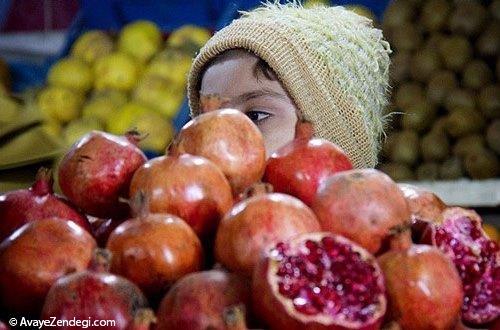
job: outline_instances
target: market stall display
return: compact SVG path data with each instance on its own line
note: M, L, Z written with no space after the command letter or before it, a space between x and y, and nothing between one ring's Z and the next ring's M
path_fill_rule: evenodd
M192 155L174 147L162 156L147 160L138 147L123 137L94 131L82 137L65 156L57 173L64 195L54 195L49 171L40 171L38 179L30 189L8 192L0 197L0 230L7 236L0 245L0 293L1 317L24 316L51 318L98 318L102 309L108 318L121 320L118 329L126 329L147 305L156 313L157 329L181 328L198 329L211 325L223 329L225 310L243 303L248 325L275 329L313 329L320 324L326 329L379 327L396 321L402 329L450 328L461 323L478 327L493 326L499 321L500 307L495 297L498 288L499 246L483 229L482 220L474 211L446 205L433 193L398 184L376 169L351 169L342 164L349 162L339 149L327 155L315 146L319 140L303 134L284 147L284 151L301 144L312 163L328 157L327 165L336 175L318 179L320 183L306 200L282 193L283 182L274 193L270 184L259 183L266 171L270 180L276 160L272 159L262 164L259 175L246 176L247 168L239 175L223 171L225 159L208 160L205 150L191 150ZM183 127L176 139L181 142L194 125L199 128L192 137L200 134L216 120L224 126L259 132L256 126L241 113L224 110L216 110L198 116ZM104 294L117 300L102 300L96 292L76 289L87 282L101 286ZM61 305L54 296L65 297L65 290L75 290L70 303ZM307 171L309 164L292 162L291 172L298 173ZM236 182L245 177L246 191L231 190L230 182ZM62 212L71 213L80 223L60 218ZM138 160L125 169L122 165L133 155ZM233 138L232 143L244 149L245 141ZM96 250L92 259L92 251L98 244L111 252ZM176 303L186 304L186 312L180 313ZM247 155L234 153L232 157L245 161ZM407 286L412 282L425 281L425 286ZM202 303L213 308L190 307ZM285 157L300 159L299 152ZM116 278L117 284L113 285L105 278ZM37 251L43 251L44 259L37 258ZM125 287L131 295L119 295ZM30 218L21 222L21 212ZM118 223L111 228L107 218ZM97 233L106 231L107 237L99 237ZM208 291L195 289L204 284ZM29 204L28 210L16 207ZM190 298L182 302L178 295ZM117 176L103 175L104 170ZM149 321L154 320L149 310Z
M490 224L474 206L500 206L500 109L499 105L500 1L446 0L392 0L379 24L393 46L391 73L393 126L389 128L378 169L358 167L337 144L314 136L313 124L298 118L294 139L266 158L265 139L259 127L242 112L223 108L219 95L202 95L201 113L176 129L172 123L185 99L186 77L193 57L212 35L212 30L189 24L165 34L150 20L133 21L115 32L100 30L80 31L65 53L50 68L43 87L13 95L0 61L0 330L15 329L28 319L32 327L41 327L40 322L67 321L56 329L102 327L110 329L137 330L161 329L212 330L376 329L389 330L449 329L454 330L500 330L500 236L496 217ZM367 6L353 5L348 8L373 20L376 15ZM330 5L329 0L307 0L303 6ZM498 209L490 208L488 213L498 216Z

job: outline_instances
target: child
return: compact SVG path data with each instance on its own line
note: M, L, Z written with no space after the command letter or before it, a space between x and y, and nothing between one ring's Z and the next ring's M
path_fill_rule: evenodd
M306 120L313 124L315 136L327 139L339 145L349 156L356 168L376 166L380 139L383 132L383 112L387 102L389 56L390 46L384 39L381 31L372 27L371 21L340 7L318 7L306 9L295 3L287 4L269 3L250 12L243 13L241 17L215 34L201 50L195 59L189 75L188 94L192 117L200 114L200 96L217 94L224 100L223 107L237 109L246 113L261 130L264 136L268 155L293 139L297 120Z

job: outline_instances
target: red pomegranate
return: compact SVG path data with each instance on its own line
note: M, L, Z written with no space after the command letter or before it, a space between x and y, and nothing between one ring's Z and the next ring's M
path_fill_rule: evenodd
M230 270L251 276L254 268L258 261L263 249L280 241L284 241L298 234L320 231L320 225L314 213L303 203L295 197L279 193L265 193L265 191L256 191L247 198L233 207L220 222L217 232L215 243L215 259Z
M338 173L330 177L319 189L312 207L321 225L323 230L347 237L368 250L371 254L375 254L380 251L391 232L399 228L409 226L411 215L406 201L398 185L385 174L377 170L371 169L358 169Z
M250 298L250 283L244 278L237 275L228 273L222 270L212 270L189 274L181 279L174 285L163 299L157 313L158 319L157 330L178 329L203 330L208 329L221 330L225 330L223 316L223 312L226 307L238 304L249 306Z
M406 199L413 219L414 220L433 222L439 221L441 214L447 206L437 195L429 191L407 184L398 184Z
M169 154L176 155L187 153L204 157L215 163L227 177L232 188L233 194L236 196L252 184L261 179L265 168L266 154L263 136L255 124L242 112L232 109L221 109L201 114L192 120L183 127L170 147Z
M62 191L73 203L91 215L103 218L128 216L128 205L120 201L120 197L127 197L130 181L135 171L148 159L136 145L138 141L137 133L128 133L123 137L97 131L93 131L81 138L64 157L59 166L59 183Z
M388 318L398 323L402 329L418 330L423 329L451 329L460 318L460 312L463 296L462 284L456 269L447 256L434 247L423 245L413 245L408 249L390 250L378 258L379 263L385 275L388 299Z
M26 223L33 221L50 217L56 217L73 221L89 232L92 232L88 220L61 197L54 194L53 189L53 181L52 176L49 170L45 168L41 168L38 172L34 184L28 189L22 189L8 192L0 196L0 242L10 235L17 229Z
M343 151L336 145L326 140L317 138L312 138L312 128L307 129L307 123L301 123L296 130L297 137L292 141L278 150L268 159L265 170L264 181L268 182L273 185L275 191L292 195L300 199L310 207L315 197L318 187L330 176L338 172L353 169L352 165L350 161Z
M149 298L155 299L162 295L174 282L187 274L201 269L203 259L201 243L195 233L187 223L175 216L167 214L151 214L142 214L136 218L125 221L112 232L107 243L107 247L113 254L111 265L112 273L124 276L139 286Z
M104 250L96 249L93 261L89 270L75 273L59 278L48 292L42 311L42 319L70 320L74 318L78 320L114 320L116 324L102 328L107 329L126 329L132 321L139 308L147 307L147 301L138 287L126 279L109 273L109 264L111 260L111 252ZM73 327L58 327L58 329L69 329Z
M254 312L271 330L284 329L290 330L303 329L380 329L386 309L384 278L374 257L355 243L341 236L330 233L311 233L299 235L287 242L280 242L274 247L268 250L255 269L252 288Z
M57 218L47 218L28 223L16 231L0 244L0 295L0 307L15 314L23 314L38 315L46 295L52 285L58 278L71 273L81 271L87 268L92 257L92 251L96 247L96 243L90 234L72 221L67 221Z
M130 187L130 197L134 198L140 190L145 192L150 212L167 213L179 216L189 224L200 237L213 236L220 218L231 208L233 202L231 189L227 180L221 171L211 162L201 157L185 154L178 156L165 156L156 158L149 161L136 171L133 177Z
M464 297L462 309L462 317L464 322L474 325L488 325L500 317L500 299L499 295L500 289L500 254L498 244L487 236L481 227L482 221L477 212L457 207L446 208L441 217L441 222L432 224L427 228L422 241L433 244L452 260L462 280L464 291Z

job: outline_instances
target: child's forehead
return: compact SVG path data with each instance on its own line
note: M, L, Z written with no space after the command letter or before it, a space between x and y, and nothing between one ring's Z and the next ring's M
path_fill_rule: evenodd
M216 64L218 64L225 61L237 59L253 59L257 60L259 57L247 50L238 48L237 49L233 49L227 50L216 56L211 62L208 66L212 66Z

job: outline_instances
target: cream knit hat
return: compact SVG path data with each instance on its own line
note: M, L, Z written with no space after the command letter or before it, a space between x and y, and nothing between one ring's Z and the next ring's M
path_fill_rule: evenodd
M193 63L188 80L188 94L192 117L199 113L199 86L202 72L207 63L226 50L242 48L252 52L267 62L291 96L301 113L302 118L313 123L315 135L337 144L347 153L356 168L375 166L384 124L383 110L387 104L388 77L390 46L384 39L381 31L372 27L371 21L341 7L315 7L307 10L295 2L287 4L268 3L250 12L243 12L241 17L215 34L200 51Z

